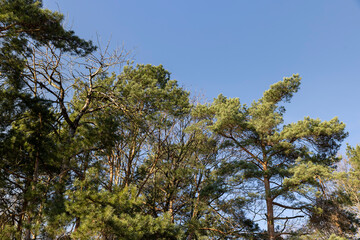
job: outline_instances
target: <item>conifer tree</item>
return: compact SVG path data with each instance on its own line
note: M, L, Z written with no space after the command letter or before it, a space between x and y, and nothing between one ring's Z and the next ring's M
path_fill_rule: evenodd
M179 116L184 114L189 105L188 98L188 93L178 86L176 81L170 79L170 73L161 66L144 65L130 66L125 66L121 74L117 76L113 75L101 74L92 81L92 100L88 107L88 113L84 115L75 135L72 141L73 154L70 167L74 174L75 183L84 181L98 183L97 189L87 184L92 190L93 194L103 194L104 202L99 205L111 208L114 203L105 201L105 197L126 205L126 201L136 201L136 211L132 208L122 210L114 213L113 219L124 216L123 221L138 222L139 230L154 234L159 237L176 235L176 231L171 230L175 226L168 217L168 213L164 212L156 216L151 215L141 203L144 196L142 187L153 173L154 167L150 167L139 173L141 167L147 159L151 159L156 166L156 161L151 158L152 154L160 154L159 149L150 150L151 142L156 138L163 139L158 134L160 129L166 128L170 125L165 116ZM83 214L90 205L85 200L89 191L83 188L79 189L71 180L67 188L72 190L67 193L66 208L72 218L58 220L70 225L75 221L73 236L78 236L79 231L84 232L93 228L89 224L93 215ZM82 110L88 96L87 88L79 81L75 87L74 99L72 101L72 119ZM126 233L119 227L112 228L108 227L118 232L115 236L121 236L120 232ZM106 225L108 220L99 217L96 222ZM90 169L96 170L98 175L89 174ZM150 235L145 235L139 239L150 239ZM98 228L94 235L104 230ZM132 194L127 195L128 189L132 189ZM99 207L98 217L103 214ZM160 229L168 229L167 236L164 231ZM130 229L127 236L132 235ZM126 195L132 198L126 200ZM124 196L119 199L119 194ZM125 217L125 212L130 215ZM144 225L142 230L139 225Z
M240 103L239 99L220 96L211 104L192 106L189 102L189 93L170 78L170 74L163 66L122 64L126 55L103 52L94 52L97 48L89 41L84 40L62 26L63 14L42 8L42 2L34 0L0 0L0 239L7 239L182 239L201 239L205 238L228 239L280 239L291 230L290 223L318 210L322 205L332 210L328 217L312 214L310 220L319 227L334 229L330 217L343 217L343 207L328 199L319 197L324 189L324 179L330 176L334 165L339 159L336 154L341 142L346 136L345 125L336 118L326 122L308 117L295 123L283 124L284 102L288 102L300 87L300 77L296 74L271 86L260 99L249 106ZM342 195L359 211L358 183L360 150L349 148L351 171L337 175L336 182ZM268 230L263 233L250 218L264 217ZM265 206L260 216L245 210L252 207ZM337 236L328 234L326 238L337 239L347 235L337 231ZM356 226L345 219L342 230ZM110 74L109 69L115 65L120 67L118 72ZM76 66L70 61L70 57L77 57Z
M258 187L251 195L256 202L256 198L264 203L265 209L264 215L267 225L268 239L274 240L289 232L285 232L288 222L305 216L300 211L310 207L307 197L314 197L314 191L311 191L311 187L321 188L321 179L329 173L329 168L339 160L336 155L341 142L347 135L344 130L346 126L336 118L329 121L323 121L307 117L295 123L283 125L283 116L285 109L280 102L289 102L294 93L298 91L300 84L300 78L297 74L271 86L269 90L265 91L262 98L248 106L241 104L238 98L227 98L221 95L211 104L198 106L195 115L208 118L201 122L207 125L209 129L223 138L224 145L235 148L237 156L235 160L228 162L229 167L234 170L234 178L240 182L244 179L247 186L253 188ZM289 216L286 210L293 210L297 213Z
M257 227L245 215L242 209L244 201L227 201L226 197L229 193L229 187L224 178L218 171L222 161L218 151L218 142L215 136L192 127L196 121L190 114L190 110L185 116L168 119L172 124L169 128L161 128L163 138L153 138L151 144L153 149L161 149L160 154L156 154L157 164L153 164L153 158L147 159L140 172L153 166L154 171L144 188L148 209L153 216L167 212L171 213L172 221L180 226L185 233L185 239L194 239L210 237L218 238L251 236L252 232Z
M31 46L39 47L52 44L58 49L77 55L85 55L96 49L91 43L81 39L72 32L64 29L62 25L63 15L43 9L40 1L24 0L1 0L0 5L0 36L1 40L0 51L0 132L0 154L1 180L0 187L1 195L0 226L3 238L15 238L30 239L31 235L35 236L39 233L40 225L44 224L43 214L44 200L51 184L59 169L55 134L56 126L56 118L49 100L29 89L25 79L25 63L32 52Z

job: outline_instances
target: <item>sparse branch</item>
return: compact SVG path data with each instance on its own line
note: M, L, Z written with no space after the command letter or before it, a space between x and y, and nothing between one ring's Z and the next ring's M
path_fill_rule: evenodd
M296 210L300 210L305 209L303 208L307 206L304 206L296 207L288 206L284 205L273 201L273 204L280 207L288 209Z
M303 215L296 215L298 216L286 217L274 217L274 220L288 220L293 219L306 217Z

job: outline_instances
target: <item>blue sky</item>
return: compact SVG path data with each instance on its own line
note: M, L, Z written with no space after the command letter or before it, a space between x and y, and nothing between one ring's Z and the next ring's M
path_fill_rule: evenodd
M130 1L116 0L97 1L91 0L44 0L44 7L62 12L66 17L67 25L83 38L95 40L97 33L105 43L111 38L111 48L124 44L127 49L134 51L136 63L163 64L172 74L173 78L178 80L180 85L197 94L204 94L209 101L221 93L229 97L239 97L242 103L248 103L259 98L270 85L294 73L299 73L303 78L300 91L295 95L291 103L287 105L286 119L288 123L303 119L304 115L329 121L335 115L346 124L350 135L345 141L353 145L360 142L360 0L273 0L225 0L221 1L205 0L190 1L186 0L134 0Z

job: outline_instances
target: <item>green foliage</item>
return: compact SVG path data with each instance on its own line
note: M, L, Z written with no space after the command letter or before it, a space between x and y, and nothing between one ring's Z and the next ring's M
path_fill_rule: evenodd
M24 58L28 57L32 50L29 44L31 42L38 46L52 44L58 49L79 55L85 55L95 50L95 48L92 43L81 39L71 31L65 30L62 25L63 15L57 12L51 12L50 10L42 9L42 5L40 1L30 0L0 0L0 37L2 40L0 50L0 78L6 85L1 84L1 89L5 88L9 89L18 90L22 89L24 85L22 72L24 67Z
M299 239L320 238L336 240L353 233L357 225L356 219L344 207L344 203L350 204L352 212L358 205L360 157L360 147L348 148L351 170L335 175L333 180L338 186L337 196L330 199L323 198L324 181L334 174L334 165L340 160L336 155L342 141L346 136L345 125L336 118L326 121L306 117L301 121L285 125L283 121L285 110L283 103L289 102L300 86L300 75L294 75L270 86L260 99L248 105L241 104L239 98L230 98L220 95L210 104L190 105L189 92L181 88L162 65L125 65L119 74L106 72L113 62L103 54L96 61L100 66L79 65L76 69L80 74L69 81L63 58L60 53L66 52L81 57L85 57L96 49L90 41L85 41L62 27L63 15L43 8L41 1L27 0L0 0L0 167L0 239L11 239L242 239L274 239L281 236L282 230L287 230L286 224L294 218L301 218L300 211L310 214L310 227L323 230ZM266 216L268 228L266 233L250 219L260 219L254 212L266 204L266 210L260 210L261 217ZM288 217L286 209L295 211L296 215ZM81 72L83 66L90 74ZM87 65L89 58L82 59Z
M203 119L198 125L203 124L223 139L223 146L229 149L236 149L238 156L232 165L234 174L239 174L241 179L258 181L266 187L262 198L267 202L268 229L270 238L274 238L274 206L292 209L298 209L305 208L307 204L301 201L300 195L314 196L316 192L311 191L312 187L321 187L319 180L331 174L331 166L339 160L336 155L341 142L347 135L344 130L345 125L336 118L329 121L322 121L315 119L306 118L302 121L285 125L283 123L284 107L280 105L281 101L290 101L291 97L298 91L300 84L300 79L298 75L294 75L271 86L258 101L254 101L250 107L241 104L238 98L228 99L221 95L210 105L199 105L193 115ZM276 198L282 202L289 200L290 204L275 202ZM283 219L291 219L284 216Z
M347 158L342 158L342 161L338 165L338 171L334 172L328 179L333 188L331 196L331 202L330 207L326 207L326 212L328 208L331 213L316 215L312 218L316 221L315 227L321 232L329 232L337 234L339 236L347 236L348 238L352 237L355 239L354 235L358 234L360 206L359 197L360 182L359 181L359 166L360 146L353 147L349 146L347 148ZM321 222L318 222L320 218Z
M5 46L14 48L20 52L25 52L26 48L26 42L30 39L37 42L37 44L43 44L52 43L56 48L71 52L80 55L84 55L92 52L95 48L91 43L83 40L76 36L73 31L65 30L62 25L63 15L57 12L53 12L46 9L42 9L42 5L41 1L31 0L0 0L0 22L1 26L0 33L0 37L6 40Z
M169 215L165 214L159 218L154 218L146 214L142 211L143 203L143 199L136 196L137 191L135 187L129 187L121 188L115 187L110 191L100 188L98 176L94 173L94 169L90 169L86 177L83 181L78 180L74 182L74 189L67 191L68 199L66 206L67 212L72 215L77 217L81 223L72 236L78 239L90 239L100 237L122 239L175 239L179 234L179 230L171 223Z
M328 240L346 240L346 238L341 237L337 236L334 234L332 234Z
M314 235L309 235L300 237L299 239L302 240L311 240L316 239L333 240L348 240L347 238L341 237L334 234L333 234L328 238L322 237L321 235L317 234L312 234Z
M52 184L47 178L51 177L59 171L59 159L57 155L57 149L56 142L53 135L53 122L55 118L53 112L49 109L49 105L40 100L35 98L27 102L29 108L21 114L21 118L12 122L11 129L4 133L0 143L0 166L2 173L0 180L0 190L2 197L0 205L2 209L8 209L6 214L1 215L2 221L5 227L9 225L15 225L15 220L14 215L25 216L25 212L32 223L25 225L28 228L37 226L39 222L43 221L39 208L44 202L44 197L50 189ZM25 224L19 219L19 224Z
M85 41L76 36L74 32L65 30L61 25L63 18L61 14L42 9L40 1L20 0L1 0L0 5L0 36L1 40L0 51L0 166L1 173L0 180L0 214L0 231L10 238L17 238L30 239L31 234L35 235L39 234L41 226L45 225L43 209L49 193L54 190L54 180L61 170L60 163L61 159L56 131L58 126L57 117L52 108L51 102L35 94L29 95L29 86L25 79L25 63L31 52L30 44L38 47L52 44L57 48L75 54L86 55L95 49L90 42Z
M351 213L342 206L340 201L334 196L326 198L320 196L316 201L315 207L311 210L310 215L309 224L312 229L316 229L320 233L326 235L335 234L339 236L346 237L350 237L356 234L358 228L360 223L355 214Z

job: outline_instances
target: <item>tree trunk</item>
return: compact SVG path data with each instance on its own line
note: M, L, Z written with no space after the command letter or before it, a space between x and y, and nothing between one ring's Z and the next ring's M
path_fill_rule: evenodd
M169 212L171 215L171 222L174 223L174 219L173 204L173 199L171 199L169 203Z
M24 198L24 199L21 210L18 223L17 230L22 238L24 228L23 227L23 223L26 219L26 214L28 211L28 207L29 203L27 198ZM31 184L31 181L27 180L26 180L24 192L24 195L26 195L26 193L28 190ZM25 236L27 236L27 229L25 229ZM26 240L26 237L25 238Z
M271 190L270 185L270 179L266 176L265 175L264 180L265 190L266 196L267 218L267 228L268 232L269 240L275 240L276 235L275 237L274 218L273 205L273 201L270 190Z
M31 231L29 227L28 229L26 229L25 233L24 240L31 240ZM30 227L31 222L31 218L29 217L27 222L29 225Z

